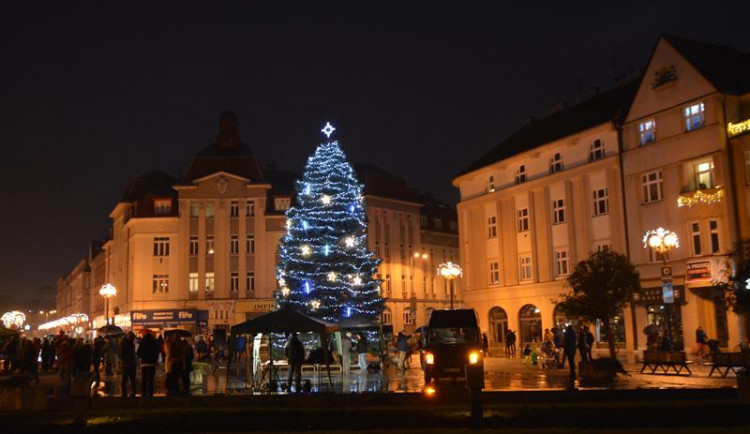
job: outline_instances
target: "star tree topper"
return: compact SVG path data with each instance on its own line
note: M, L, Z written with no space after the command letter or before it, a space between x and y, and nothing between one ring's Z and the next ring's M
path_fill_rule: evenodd
M325 126L321 131L322 132L330 139L331 134L336 130L328 121Z

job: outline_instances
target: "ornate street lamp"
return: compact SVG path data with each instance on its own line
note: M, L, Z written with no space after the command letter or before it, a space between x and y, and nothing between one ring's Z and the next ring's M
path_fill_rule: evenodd
M117 291L115 287L109 283L107 283L100 288L99 293L101 296L105 298L105 314L106 324L109 325L109 311L108 307L109 299L117 295Z
M462 276L462 270L460 266L451 262L447 262L439 265L437 269L438 275L445 279L449 281L450 285L450 309L454 308L453 302L454 294L454 286L453 281L458 278Z
M1 320L3 324L6 328L12 328L21 329L26 320L26 317L24 313L19 311L11 311L3 314Z
M674 293L672 283L672 275L671 268L667 261L668 254L673 250L679 246L679 240L677 234L672 231L659 227L658 229L647 231L643 238L644 248L651 248L657 254L661 255L662 259L662 268L661 275L662 277L663 303L667 305L666 314L667 318L667 333L672 343L671 322L671 306L674 302Z

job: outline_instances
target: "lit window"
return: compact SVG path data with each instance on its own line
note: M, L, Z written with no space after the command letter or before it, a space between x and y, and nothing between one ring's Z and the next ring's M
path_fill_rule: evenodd
M496 285L500 283L499 275L500 275L499 267L499 263L497 262L490 262L489 265L489 279L490 285Z
M608 214L609 209L608 206L608 189L604 188L593 191L594 216L599 216Z
M381 314L381 324L384 325L390 325L392 322L392 318L391 311L387 309L385 309Z
M488 218L488 238L493 238L497 237L497 218L496 216L492 216Z
M171 212L171 199L154 199L154 214L159 215L169 215Z
M246 204L246 216L250 217L255 215L255 202L253 201L247 201Z
M255 289L255 273L253 272L247 272L246 277L246 287L248 291L254 291Z
M196 202L191 202L190 207L190 217L193 218L198 218L199 216L199 204Z
M199 276L197 272L190 272L189 275L188 283L189 283L188 287L190 293L194 293L198 292L199 286Z
M235 255L239 254L239 243L238 236L236 235L231 235L230 238L230 254Z
M518 232L525 232L529 230L529 212L528 208L523 208L517 211L518 217Z
M237 292L239 289L239 277L237 272L232 272L230 275L230 291L233 292Z
M254 235L247 235L246 242L246 252L249 253L255 253L255 239Z
M487 186L487 192L494 192L495 190L495 183L494 176L490 176L488 177Z
M694 256L700 256L702 253L701 237L700 228L700 222L693 222L690 224L691 230L692 243L693 253Z
M155 237L153 240L153 255L161 257L162 256L169 256L170 245L170 241L169 237Z
M556 276L564 276L569 274L569 252L564 250L555 251L556 264Z
M525 165L520 165L516 173L515 183L518 184L522 183L526 181L526 174Z
M209 255L213 255L214 253L214 240L213 236L208 236L206 239L206 254Z
M695 104L685 108L683 113L685 119L686 131L690 131L704 127L705 122L704 103L700 102L702 103Z
M159 274L161 275L153 275L153 283L152 290L154 294L161 294L168 293L169 289L169 275Z
M274 201L275 210L278 211L284 211L288 210L291 206L291 199L289 198L275 198Z
M557 199L552 201L553 209L553 220L554 224L560 224L566 222L566 212L564 199L560 198L562 199Z
M239 217L239 201L231 201L230 204L230 216L231 218L235 218Z
M213 218L214 216L214 207L213 202L208 202L206 205L205 210L206 214L206 218Z
M190 237L189 250L189 252L190 256L194 256L198 255L199 251L199 242L198 237Z
M591 146L589 158L590 161L595 161L605 157L605 151L604 146L600 139L596 139Z
M405 325L410 325L414 324L414 316L410 308L405 308L403 314L403 321Z
M215 288L215 280L214 273L212 272L207 272L205 276L206 280L206 289L205 287L206 292L213 292Z
M655 132L656 124L654 119L650 119L642 122L639 125L640 142L641 146L649 144L655 142Z
M720 253L719 232L719 225L718 220L709 220L710 240L711 249L711 253Z
M663 194L662 171L655 171L642 175L642 186L644 201L644 203L649 203L661 200L663 199Z
M714 166L712 161L708 161L706 162L702 162L695 165L695 169L696 183L698 189L708 189L714 187Z
M520 281L528 281L532 279L532 264L530 255L524 255L519 257L519 277Z
M563 170L563 164L562 157L560 153L555 153L550 163L549 173L552 174L559 172Z

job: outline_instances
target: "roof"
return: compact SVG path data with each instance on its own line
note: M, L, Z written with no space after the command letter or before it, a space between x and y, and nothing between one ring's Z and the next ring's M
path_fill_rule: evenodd
M692 65L715 87L722 93L735 94L742 94L750 92L750 55L731 47L696 41L670 34L665 34L661 36Z
M587 129L609 122L622 122L635 96L640 80L633 80L612 89L558 111L544 118L528 123L463 170L459 175L463 175L549 143Z
M411 189L405 180L380 168L362 163L358 163L354 165L354 169L360 182L364 184L364 190L362 194L418 203L420 202L415 191Z
M280 309L230 327L232 334L282 333L305 332L311 332L323 334L333 332L340 330L338 325L321 320L291 309Z
M159 170L154 170L135 178L128 186L123 194L122 199L123 202L134 202L142 199L148 196L153 196L174 197L176 194L172 187L176 181L173 177Z
M224 112L221 116L219 133L214 142L195 155L183 182L190 182L222 171L249 179L253 182L264 181L263 172L253 153L249 147L240 140L238 132L238 124L236 115L231 112Z

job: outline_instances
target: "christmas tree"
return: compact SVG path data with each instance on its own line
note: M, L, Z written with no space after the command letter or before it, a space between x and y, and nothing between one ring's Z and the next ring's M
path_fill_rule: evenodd
M287 233L282 239L280 245L280 264L278 272L278 289L275 295L279 306L291 308L328 321L354 316L376 319L383 309L384 300L380 295L380 281L373 278L379 261L368 249L365 216L363 205L362 188L337 141L331 141L330 136L335 129L329 124L322 130L330 140L320 146L308 160L302 179L296 183L297 196L296 205L287 211Z

